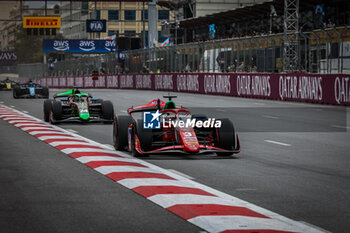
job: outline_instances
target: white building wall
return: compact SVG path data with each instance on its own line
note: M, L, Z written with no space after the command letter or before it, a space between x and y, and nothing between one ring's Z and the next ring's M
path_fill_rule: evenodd
M65 2L61 2L61 13L62 25L60 30L65 38L70 39L87 39L88 35L86 31L86 19L88 19L88 14L82 14L82 2L72 2L72 13L71 15L70 8L70 2L63 1ZM75 20L81 20L79 21L69 21L70 19Z

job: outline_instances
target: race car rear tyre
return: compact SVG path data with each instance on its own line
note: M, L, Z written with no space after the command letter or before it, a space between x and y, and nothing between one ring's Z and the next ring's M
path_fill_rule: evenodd
M113 120L114 111L113 104L112 105L111 101L103 101L102 104L102 115L105 120Z
M62 107L61 102L53 100L51 103L50 121L53 124L57 124L57 122L56 121L61 119L62 115Z
M216 129L216 138L215 147L216 147L227 150L234 150L236 147L236 142L237 140L234 127L232 123L229 119L225 118L224 119L220 119L222 123L221 127ZM232 152L217 152L216 154L219 156L229 156L233 154Z
M137 122L134 122L132 135L131 142L131 152L133 156L138 157L148 157L148 154L140 154L135 148L135 134L138 138L140 143L141 150L145 152L151 150L152 142L152 131L150 130L143 129L143 122L140 118Z
M42 90L42 94L43 98L44 98L48 99L49 97L49 91L48 87L42 87L43 89Z
M50 99L49 100L45 100L43 106L44 120L45 122L49 122L50 121L50 117L51 103L54 100Z
M114 117L113 126L113 138L114 148L121 151L125 150L128 145L128 129L130 125L131 125L133 121L131 116L123 115L116 116Z

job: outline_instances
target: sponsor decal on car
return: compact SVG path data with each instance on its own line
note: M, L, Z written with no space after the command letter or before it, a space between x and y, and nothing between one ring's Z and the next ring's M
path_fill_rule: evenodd
M162 117L162 123L164 128L171 128L172 126L175 128L179 127L184 128L190 128L188 127L195 128L193 127L200 128L220 128L222 124L221 120L217 120L214 118L209 118L203 121L204 120L198 120L194 118L193 119L189 118L182 120L180 120L166 119L166 117Z
M155 111L143 112L143 128L146 129L160 129L161 127L165 128L169 128L173 127L175 128L179 127L184 128L220 128L222 124L221 120L218 120L214 118L208 118L204 120L197 120L196 118L192 118L191 115L187 115L183 117L180 119L178 118L174 119L174 116L165 116L157 110L158 111ZM189 135L185 135L190 137L192 137Z
M193 137L194 138L185 138L184 141L189 142L197 142L197 139Z
M161 114L158 109L157 111L153 111L145 112L143 114L143 123L144 129L160 129L161 127L161 122L160 118Z
M36 95L35 94L35 87L29 87L29 94L32 96Z

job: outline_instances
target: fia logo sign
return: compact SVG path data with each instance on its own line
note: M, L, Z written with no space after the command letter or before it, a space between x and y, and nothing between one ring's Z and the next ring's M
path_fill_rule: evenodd
M102 31L103 27L103 23L99 21L94 21L90 22L90 29L93 31Z
M106 32L106 20L87 20L86 23L87 23L86 28L87 28L87 32Z

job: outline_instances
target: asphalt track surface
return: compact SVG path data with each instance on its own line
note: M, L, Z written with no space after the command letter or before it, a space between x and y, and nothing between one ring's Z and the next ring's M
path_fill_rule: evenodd
M210 96L178 93L176 104L194 108L209 116L228 117L233 120L240 137L242 152L234 157L220 158L213 154L194 156L166 155L152 155L144 160L161 167L185 174L195 181L206 185L298 221L306 222L332 232L350 232L350 157L350 135L348 131L349 110L342 107L305 104L215 96ZM83 166L57 150L39 141L0 119L0 183L0 226L1 232L200 232L200 229L125 188ZM131 106L144 104L168 93L160 92L125 90L89 90L92 96L112 100L117 114L126 114L125 110ZM60 124L59 127L73 131L83 136L104 144L112 144L112 125L92 124ZM0 100L3 104L42 119L42 99L12 99L12 92L0 92ZM51 90L52 95L59 90Z

